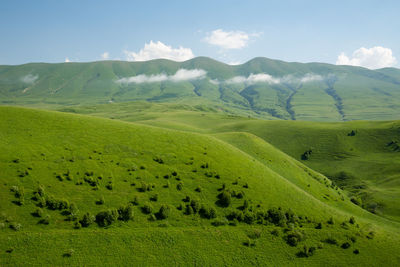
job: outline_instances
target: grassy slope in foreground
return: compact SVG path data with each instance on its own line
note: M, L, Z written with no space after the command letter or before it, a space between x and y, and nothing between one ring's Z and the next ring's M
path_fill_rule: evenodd
M392 220L400 220L400 192L399 177L400 167L398 163L400 159L400 123L396 121L359 121L340 123L329 123L256 120L242 117L198 110L192 108L175 105L143 103L120 103L115 104L81 107L77 107L68 111L135 122L167 128L204 133L250 133L259 137L315 170L329 176L341 187L362 198L364 207L369 210ZM239 148L263 162L262 158L252 152L253 148L249 146L243 146ZM314 150L309 160L301 161L301 155L308 149ZM228 142L237 147L238 138L230 138ZM352 131L356 132L354 136L348 136Z
M332 265L355 264L398 265L399 237L397 226L368 213L354 205L338 190L332 189L327 179L272 148L267 155L273 164L271 168L248 154L211 136L182 132L75 115L8 107L1 107L0 131L1 135L0 143L1 151L0 195L1 215L0 260L2 265L41 264L59 265L64 264L86 265L95 264L146 264L151 265L162 262L166 264L238 265L249 264L301 264ZM137 199L138 205L134 207L134 220L126 222L117 221L109 227L103 228L93 224L87 228L73 229L73 222L66 220L65 211L43 209L45 215L50 215L49 224L39 223L43 219L33 216L37 202L31 199L39 184L43 186L47 196L65 199L70 203L75 203L79 210L79 219L85 213L97 214L101 210L119 207ZM288 246L284 240L289 233L271 223L253 224L239 223L235 226L212 227L211 222L226 222L225 216L243 205L245 199L250 203L247 213L266 210L273 207L282 207L286 212L289 208L304 219L286 226L303 231L307 238L296 247ZM206 207L216 209L217 218L210 220L202 218L197 214L185 215L183 211L176 209L187 195ZM244 193L244 199L233 198L230 206L225 208L215 204L223 184L229 189ZM156 213L162 204L171 208L168 219L152 221L141 210L145 203L150 203ZM312 258L295 257L304 245L320 247ZM24 189L23 198L17 198L15 192L9 191L14 185ZM347 221L353 214L359 227L349 224L341 227L340 222ZM322 243L328 238L338 239L338 246ZM151 186L151 191L140 192L143 184ZM8 227L20 224L22 228L17 232ZM341 243L351 242L349 249L340 248ZM250 237L254 239L251 247L244 246ZM330 225L325 222L332 216L336 224ZM314 229L318 222L322 222L322 229ZM104 204L99 205L95 202L104 197ZM278 236L270 234L273 229L278 229ZM358 248L361 254L357 255L352 252ZM16 205L22 199L24 205ZM111 183L112 189L106 187Z

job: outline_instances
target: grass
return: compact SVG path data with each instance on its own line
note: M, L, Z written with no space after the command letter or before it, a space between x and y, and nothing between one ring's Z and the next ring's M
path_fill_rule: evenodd
M166 129L138 124L64 113L12 107L0 107L2 116L0 120L1 137L0 146L3 152L0 157L1 171L0 176L1 230L0 246L2 255L0 265L18 265L28 262L44 265L61 265L120 264L129 262L137 265L180 264L223 265L271 264L298 265L390 264L398 262L398 224L372 214L353 204L342 190L331 187L330 180L280 151L254 135L234 132L213 135ZM31 198L39 185L43 186L46 195L65 200L78 206L78 218L89 212L94 215L103 210L117 208L130 202L135 203L133 207L134 219L126 222L118 221L105 228L93 223L88 228L74 229L74 221L65 221L64 211L43 208L44 216L50 215L49 224L39 223L41 218L34 216L38 202ZM279 207L284 211L290 210L300 217L293 225L288 222L279 227L268 221L250 223L236 222L236 226L212 226L217 222L225 224L230 213L241 208L245 199L249 202L248 214ZM303 245L316 246L329 236L333 236L342 242L353 236L357 236L357 243L347 250L338 247L325 245L309 258L296 257ZM217 209L217 219L202 218L199 214L187 215L176 207L187 205L186 195L203 205ZM142 212L142 206L150 201L155 215L162 205L170 206L170 213L167 219L149 220L149 215ZM244 198L233 198L228 209L218 205L218 196L223 190L244 191ZM295 248L285 243L285 236L292 230L304 232L307 238ZM24 189L23 205L17 205L14 185ZM358 224L340 225L344 221L348 221L352 215ZM22 224L18 232L8 227L17 223ZM351 252L353 248L359 248L361 257ZM322 222L323 230L314 229L318 222ZM142 192L143 183L147 185L150 191ZM332 215L335 225L326 223ZM273 229L279 229L278 236L271 234ZM372 239L366 238L372 230L375 234ZM222 115L212 113L216 121ZM250 246L244 245L250 237ZM176 188L178 184L182 185L181 191ZM104 204L97 203L103 197ZM107 188L111 181L112 189Z

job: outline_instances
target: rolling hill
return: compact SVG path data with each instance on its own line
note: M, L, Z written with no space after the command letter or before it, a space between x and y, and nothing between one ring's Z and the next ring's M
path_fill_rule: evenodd
M85 63L63 63L57 64L33 63L16 66L0 66L0 96L2 104L15 104L51 108L69 105L96 104L112 102L142 101L153 102L181 103L193 105L204 105L239 115L270 119L325 121L372 120L384 120L397 119L400 114L400 70L392 68L373 70L358 67L333 65L318 63L291 63L263 58L255 58L241 65L232 66L204 57L199 57L183 62L176 62L162 59L143 62L130 62L108 61Z
M135 123L58 112L12 107L0 107L0 147L3 152L0 156L0 205L1 210L0 231L0 265L22 265L28 262L43 265L121 265L129 263L144 265L164 264L227 265L367 265L398 265L400 235L398 223L379 217L355 205L346 194L323 175L309 168L298 160L287 155L254 134L234 131L211 134L175 130Z

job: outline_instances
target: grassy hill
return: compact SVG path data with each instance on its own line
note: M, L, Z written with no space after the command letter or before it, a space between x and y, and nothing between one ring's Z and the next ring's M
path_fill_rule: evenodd
M400 79L399 70L391 68L378 70L369 70L364 68L348 66L340 66L318 63L291 63L263 58L255 58L242 65L232 66L204 57L199 57L183 62L176 62L162 59L143 62L106 61L86 63L63 63L57 64L35 63L16 66L0 66L0 96L2 104L13 104L46 107L57 107L69 105L95 104L113 102L140 101L171 103L182 103L194 105L205 105L218 109L227 109L237 115L257 117L270 119L270 117L290 120L332 121L363 120L381 120L396 119L400 116L399 92ZM174 76L179 69L192 70L197 69L206 71L206 75L200 79L167 80L151 82L123 83L117 81L143 75L165 75ZM261 75L270 82L257 80L245 82L255 75ZM234 82L230 81L235 77L239 79Z
M371 121L359 121L340 123L295 122L278 120L270 121L228 115L223 111L196 108L185 105L138 103L122 103L84 107L66 110L67 111L104 117L162 127L201 133L234 133L247 133L267 142L313 169L331 178L334 182L353 196L362 200L362 206L366 209L379 215L398 221L400 220L399 178L399 147L400 123L396 121L379 122ZM307 160L302 159L302 154L311 148L312 152ZM248 152L254 149L247 145L239 148ZM239 146L234 140L229 140L230 145ZM262 146L258 141L259 146L254 147L259 150ZM259 158L257 154L252 153L252 157ZM256 152L263 154L263 150ZM354 130L354 136L350 135Z
M0 107L0 149L0 211L0 265L21 265L26 264L67 265L154 265L162 263L166 265L332 265L399 265L400 235L398 223L379 217L355 205L345 193L324 176L307 167L295 157L291 157L271 145L263 139L251 133L241 133L252 122L212 112L212 118L218 122L222 116L225 122L212 130L199 126L209 120L206 114L193 125L187 122L195 111L185 111L186 119L180 123L192 129L192 132L64 113L12 107ZM363 133L359 128L354 138ZM226 131L229 125L237 130ZM193 131L197 126L203 133ZM178 120L172 127L179 128Z

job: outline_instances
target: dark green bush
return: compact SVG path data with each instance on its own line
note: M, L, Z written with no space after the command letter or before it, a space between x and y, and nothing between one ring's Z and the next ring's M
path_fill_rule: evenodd
M179 191L183 189L183 183L181 182L179 182L176 187L178 189L176 190L180 190Z
M170 213L170 207L164 204L164 205L161 206L157 214L156 215L157 218L161 220L164 219L168 218Z
M43 210L41 208L37 208L33 213L34 216L37 217L42 217L43 215Z
M355 219L352 215L349 220L350 225L351 224L355 224Z
M317 225L315 227L315 229L322 229L322 223L321 222L317 223Z
M338 243L338 242L335 238L331 237L330 237L326 239L322 242L328 243L326 244L337 245Z
M353 197L349 200L355 204L359 206L362 206L362 202L361 198L357 197Z
M286 242L291 246L297 246L298 243L304 240L304 234L301 232L297 230L293 230L288 232L286 238Z
M157 202L159 197L158 198L158 194L155 194L150 197L150 201L152 201Z
M331 218L327 221L328 224L333 225L334 223L333 217L329 217Z
M50 224L50 217L51 219L50 215L46 215L46 216L38 222L41 224L45 224L46 225Z
M286 225L287 219L283 211L279 209L275 208L272 208L267 211L267 217L268 221L278 226L284 226Z
M194 211L191 205L186 205L185 212L186 215L190 215L194 214Z
M299 252L297 254L298 257L309 257L313 255L314 255L315 250L316 252L316 247L313 246L309 247L306 245L304 245L302 250Z
M242 211L238 210L234 209L236 210L233 210L229 213L227 217L229 220L233 220L235 219L240 222L244 220L244 215Z
M223 207L228 207L231 203L231 193L229 192L230 191L224 190L218 195L219 201L218 200L217 204Z
M341 246L341 248L346 249L347 249L351 246L349 242L344 242Z
M80 223L82 227L87 227L92 224L95 220L95 217L88 212L84 214L82 218L79 222Z
M201 192L202 191L202 187L201 186L197 186L195 190L197 192Z
M217 216L217 212L215 208L213 207L208 208L204 206L202 206L199 211L200 216L204 218L211 219L216 218Z
M193 209L194 213L195 213L199 212L200 208L200 204L199 200L192 199L190 202L190 205Z
M109 226L119 218L119 215L118 210L114 209L110 209L108 210L99 212L96 216L96 222L101 226Z
M118 208L118 215L119 213L118 219L121 220L126 221L133 220L134 218L133 206L131 204L127 204L127 205L122 206Z
M149 203L145 203L143 207L141 208L143 213L148 214L152 213L153 211L153 206Z

